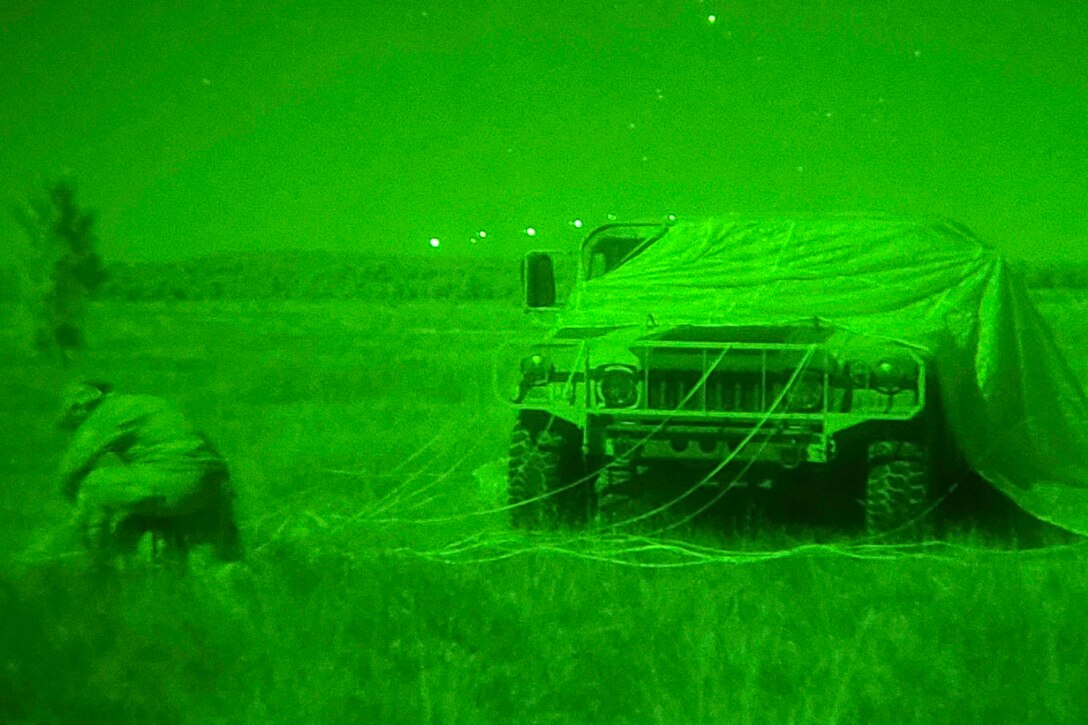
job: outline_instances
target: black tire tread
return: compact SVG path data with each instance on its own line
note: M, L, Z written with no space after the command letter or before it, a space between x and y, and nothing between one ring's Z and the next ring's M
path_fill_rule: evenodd
M512 527L526 529L550 528L560 524L582 525L588 519L590 483L572 486L584 473L584 467L579 465L576 447L569 437L560 433L546 430L535 433L519 421L512 432L508 462L508 501L511 506L510 519Z
M932 493L932 469L925 444L897 441L881 441L870 444L865 506L866 531L872 535L886 534L894 532L906 538L916 539L924 537L928 527L926 516Z

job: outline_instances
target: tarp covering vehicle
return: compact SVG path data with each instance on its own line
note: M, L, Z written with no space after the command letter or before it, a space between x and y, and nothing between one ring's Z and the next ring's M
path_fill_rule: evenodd
M791 325L818 320L850 337L893 340L921 348L935 361L944 412L962 455L974 470L1034 516L1083 535L1088 535L1088 399L1010 262L954 221L852 216L778 219L718 218L665 225L607 259L607 274L582 273L567 306L559 312L558 328L645 326L647 318L664 327L691 325Z

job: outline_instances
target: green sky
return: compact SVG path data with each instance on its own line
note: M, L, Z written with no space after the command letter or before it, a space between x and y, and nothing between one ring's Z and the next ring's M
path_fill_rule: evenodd
M427 240L440 237L443 253L519 253L528 247L573 242L572 220L738 212L885 211L953 215L1003 250L1016 256L1088 258L1088 217L1083 212L1088 164L1088 3L1063 2L712 0L381 2L208 2L0 0L0 192L9 207L32 187L35 176L68 169L86 202L99 210L102 249L108 257L174 257L231 249L314 247L432 252ZM5 216L0 236L14 238L17 229ZM468 238L482 228L489 236L473 245Z

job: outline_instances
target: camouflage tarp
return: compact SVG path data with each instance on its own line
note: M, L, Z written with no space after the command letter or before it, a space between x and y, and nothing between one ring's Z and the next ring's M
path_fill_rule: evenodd
M900 340L926 348L934 356L950 425L970 466L1033 515L1075 532L1088 535L1088 401L1022 282L1003 257L953 221L868 217L807 219L719 219L676 223L662 238L609 274L577 284L569 306L560 313L559 327L642 324L651 314L658 325L783 324L818 318L845 331Z

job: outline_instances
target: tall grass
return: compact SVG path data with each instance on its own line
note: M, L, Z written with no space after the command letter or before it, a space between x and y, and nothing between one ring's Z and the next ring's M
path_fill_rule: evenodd
M1079 545L1028 550L964 520L949 544L899 552L838 546L782 552L817 537L753 520L735 532L690 533L675 548L629 553L638 540L578 539L572 534L513 535L498 515L473 516L481 508L471 471L502 454L510 419L489 396L486 368L490 351L511 337L532 337L516 309L338 304L98 305L82 372L113 379L121 389L170 395L209 431L233 464L242 497L241 514L250 556L244 567L221 569L199 565L185 578L140 568L112 576L93 576L74 558L28 561L27 545L63 522L66 510L50 486L50 471L64 441L48 425L58 377L12 357L0 384L0 481L6 493L0 517L0 722L379 722L383 723L1082 722L1088 711L1088 628L1081 604L1088 593L1088 549ZM492 337L447 332L492 329Z
M724 562L679 571L608 566L574 557L532 554L496 564L454 567L373 553L350 557L351 547L315 558L301 542L259 557L235 577L198 573L185 580L147 575L125 581L93 581L73 568L41 567L5 582L0 609L9 625L0 635L5 655L1 711L9 720L35 722L776 722L1079 722L1088 706L1083 599L1088 593L1083 549L1047 554L957 552L948 559L911 558L871 561L803 554L749 565Z

